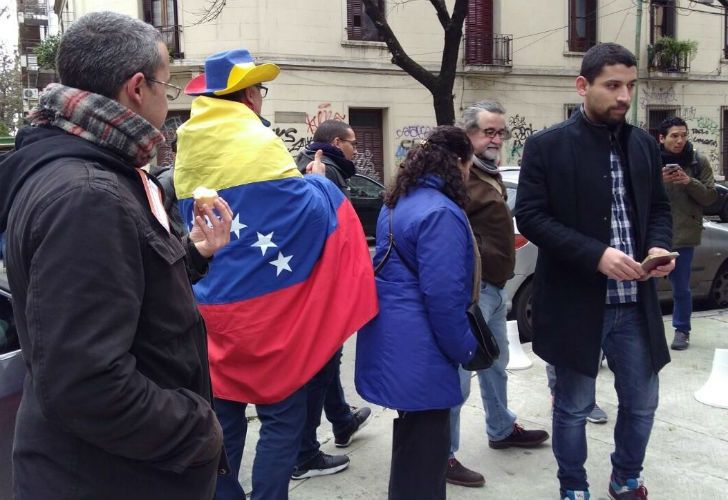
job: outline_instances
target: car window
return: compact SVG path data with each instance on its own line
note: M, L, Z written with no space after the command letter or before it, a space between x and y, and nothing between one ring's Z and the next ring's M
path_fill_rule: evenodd
M510 210L513 211L515 206L517 189L516 188L511 186L507 186L507 203L509 207Z
M350 192L352 197L376 199L380 197L383 189L379 184L365 177L354 176L349 179L349 184Z

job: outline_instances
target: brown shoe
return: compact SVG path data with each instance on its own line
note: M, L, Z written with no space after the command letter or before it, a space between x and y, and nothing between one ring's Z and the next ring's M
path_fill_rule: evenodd
M446 475L446 482L467 487L482 487L485 483L484 475L464 467L456 458L450 458L448 461L448 465Z
M489 440L489 447L495 449L503 449L511 447L532 448L540 445L549 438L548 432L541 430L527 430L517 424L514 424L512 433L504 439L496 441Z

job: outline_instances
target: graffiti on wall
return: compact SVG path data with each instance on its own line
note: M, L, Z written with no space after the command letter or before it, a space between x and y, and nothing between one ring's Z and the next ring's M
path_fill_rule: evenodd
M694 120L687 120L689 132L689 139L699 151L707 156L714 169L718 168L720 160L719 142L720 140L720 127L712 118L706 117L699 117Z
M532 135L535 131L532 123L528 122L526 118L518 114L509 117L507 121L507 126L511 133L511 138L504 144L503 152L506 158L501 158L501 164L506 165L520 165L524 146L526 139Z
M673 105L678 102L678 100L673 87L665 85L657 85L646 82L641 88L642 96L640 100L640 105L643 110L648 105Z
M331 103L323 103L318 105L317 110L312 114L306 114L306 125L309 134L314 134L319 125L326 120L336 120L345 121L347 115L331 109Z
M358 174L365 175L381 182L383 182L375 167L374 156L371 150L366 149L362 151L358 151L353 160Z
M330 119L341 120L346 120L346 115L332 109L330 103L320 103L313 113L305 113L304 123L291 123L277 124L272 129L276 134L284 143L289 151L294 155L307 144L312 141L314 133L322 122Z
M425 140L434 127L432 125L414 124L409 124L400 128L395 131L395 138L397 146L395 154L395 162L398 166L404 160L408 152L421 141Z

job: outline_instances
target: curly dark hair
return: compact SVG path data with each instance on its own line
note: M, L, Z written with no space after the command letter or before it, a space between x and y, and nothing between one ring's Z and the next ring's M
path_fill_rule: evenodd
M400 197L405 195L414 187L420 183L422 178L429 175L439 176L444 182L442 192L460 206L464 207L468 200L459 161L467 162L473 156L473 147L467 135L462 129L452 126L437 126L429 135L425 142L409 151L404 161L399 167L399 172L394 182L387 191L384 198L384 203L389 207L394 207Z

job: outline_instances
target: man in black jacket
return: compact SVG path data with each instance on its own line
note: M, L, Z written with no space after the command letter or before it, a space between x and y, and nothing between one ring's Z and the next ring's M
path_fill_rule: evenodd
M210 404L210 386L204 325L195 304L186 269L202 273L213 253L229 241L231 211L221 199L210 206L195 207L200 215L189 237L181 240L169 223L157 183L140 168L152 160L163 137L160 132L167 110L166 92L179 93L171 83L167 49L159 32L149 25L119 13L101 12L80 17L65 33L58 50L58 70L62 84L50 84L41 96L39 107L30 117L32 125L18 133L15 152L5 158L0 168L0 232L6 231L6 263L20 342L28 371L17 419L13 456L14 492L16 500L62 498L66 500L212 499L221 458L222 432Z
M609 494L612 499L648 498L640 474L658 400L658 371L670 360L653 277L665 276L675 267L672 262L646 274L640 263L647 255L666 254L671 247L671 220L669 203L662 183L660 153L656 142L645 131L624 123L637 77L634 56L625 48L609 42L595 46L586 53L575 85L585 104L566 121L532 136L525 145L515 212L520 232L539 247L533 295L534 352L555 367L552 440L563 499L590 498L584 464L587 457L585 421L595 402L595 381L602 348L615 375L615 385L619 402Z
M297 465L292 475L292 479L304 479L309 477L332 474L347 468L350 460L346 455L329 455L321 451L316 432L320 424L322 409L333 428L335 445L341 448L348 447L353 437L367 423L372 411L367 407L353 409L346 401L340 378L340 367L343 349L339 349L325 366L306 384L308 403L307 419L298 456ZM316 152L321 151L320 161L324 164L326 177L330 180L348 197L350 196L347 180L357 172L353 160L356 153L356 135L350 125L340 120L326 120L320 124L314 134L313 141L300 152L296 160L297 166L302 173L306 173L306 167L315 160Z

